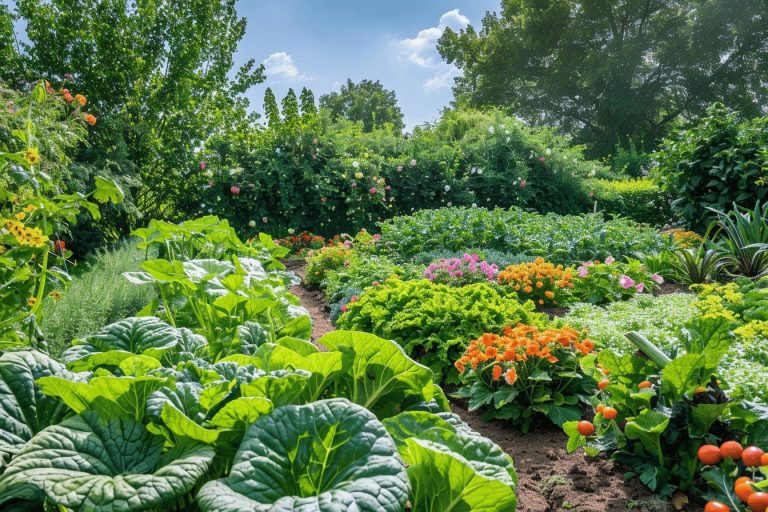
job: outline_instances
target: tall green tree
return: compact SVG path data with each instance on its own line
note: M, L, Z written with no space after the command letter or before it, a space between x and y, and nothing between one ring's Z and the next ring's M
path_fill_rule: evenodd
M273 128L281 124L280 111L275 94L270 87L267 87L264 94L263 107L265 116L269 127Z
M88 109L100 118L93 130L91 155L97 162L122 168L134 168L143 185L136 187L136 200L144 215L172 217L187 188L198 186L196 154L213 134L241 126L247 118L246 101L242 95L250 86L264 80L263 68L251 60L234 72L234 53L245 32L246 20L238 16L234 0L77 0L16 0L16 11L26 27L27 42L23 49L25 66L31 76L46 76L56 86L64 85L85 94L89 101Z
M309 89L307 87L303 87L300 94L300 108L302 116L309 116L313 115L317 113L317 107L315 101L314 93Z
M341 87L340 91L320 96L320 107L328 110L333 119L343 118L362 123L365 133L389 124L397 131L401 131L404 127L402 111L398 105L395 91L385 89L379 80L374 81L365 79L356 84L349 78L346 84Z
M20 56L17 51L17 43L13 27L14 18L13 13L9 10L7 6L0 4L0 76L12 84L19 77L21 68Z
M299 120L300 116L298 99L293 89L289 88L288 92L281 102L281 109L284 122L289 123L293 123Z
M648 150L679 119L690 119L702 114L709 104L718 100L750 116L766 110L768 103L768 1L759 0L502 0L500 14L486 13L480 31L471 26L457 33L447 28L437 46L443 58L463 71L454 88L456 103L477 106L502 106L528 121L557 127L589 146L592 155L606 155L618 143L631 141Z

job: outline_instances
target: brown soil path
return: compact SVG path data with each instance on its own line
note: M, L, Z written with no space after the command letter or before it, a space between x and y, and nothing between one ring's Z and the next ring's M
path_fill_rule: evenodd
M535 425L529 433L523 434L500 421L485 423L479 413L467 411L459 401L452 404L452 410L478 432L491 439L513 458L519 476L518 493L518 512L550 512L563 511L586 512L665 512L670 510L666 502L654 499L638 480L626 482L623 477L624 471L608 460L589 460L582 453L566 454L566 436L550 424ZM300 298L302 304L309 312L313 321L313 341L334 329L328 317L328 307L324 300L322 292L310 290L301 284L292 288L292 292ZM286 266L303 279L304 275L303 262L289 262Z

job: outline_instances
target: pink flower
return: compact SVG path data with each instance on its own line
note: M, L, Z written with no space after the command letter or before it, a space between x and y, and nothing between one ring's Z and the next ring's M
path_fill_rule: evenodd
M589 272L588 268L585 266L581 266L577 268L579 277L584 278L588 276Z
M539 157L539 161L542 163L544 163L546 160L544 156L540 156L542 157Z
M230 190L231 194L236 195L238 195L240 192L241 191L239 187L235 186L231 186Z
M608 265L610 265L615 262L615 260L612 256L608 256L605 260L605 264Z
M357 295L353 295L352 297L351 295L350 302L352 303L357 302L358 298L358 296Z
M373 287L375 287L379 286L380 283L378 281L374 281L372 284Z
M377 192L376 188L374 187L372 187L369 191L369 192L371 195L375 195Z
M381 236L380 234L374 234L372 237L373 240L376 241L380 240Z
M651 277L652 280L658 284L662 284L664 282L664 278L661 275L657 274L653 274Z
M389 191L393 188L389 185L387 185L386 187L385 185L385 190Z
M321 203L325 203L327 202L327 198L325 197L323 197L319 200L321 200Z
M349 260L345 260L343 263L343 265L345 268L349 266L350 262Z
M525 187L527 182L526 181L525 179L521 179L519 183L520 188L524 188Z
M622 288L627 289L635 285L635 281L630 277L625 275L621 275L619 281L619 282L622 287Z
M637 283L635 287L638 293L643 293L643 292L645 288L644 283L640 282L641 283Z
M200 170L205 170L207 166L207 165L206 161L202 160L199 162L199 166Z
M415 167L417 165L417 161L414 159L413 158L410 162L411 167Z
M346 304L345 304L341 306L340 310L344 313L346 313L348 310L348 308Z

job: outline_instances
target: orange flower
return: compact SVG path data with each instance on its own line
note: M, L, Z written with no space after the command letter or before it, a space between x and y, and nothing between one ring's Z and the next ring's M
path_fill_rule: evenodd
M85 106L87 102L87 100L85 96L81 94L77 94L75 97L75 99L80 105L81 106Z
M67 91L68 92L64 92L63 96L64 100L68 103L71 103L73 100L73 96Z
M504 374L504 376L505 380L508 385L513 385L517 380L517 373L515 368L509 368Z
M498 381L500 378L502 374L502 370L501 366L497 365L494 365L492 369L492 376L494 381Z
M84 118L84 119L88 124L92 126L96 124L97 120L95 116L91 114L86 114Z

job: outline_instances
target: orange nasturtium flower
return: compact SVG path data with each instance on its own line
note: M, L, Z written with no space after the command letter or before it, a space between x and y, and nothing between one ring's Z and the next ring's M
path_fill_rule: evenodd
M84 118L84 119L88 124L92 126L96 124L97 120L95 116L91 114L86 114Z
M81 94L77 94L75 97L75 99L79 104L81 106L85 106L87 102L87 100L85 96Z

